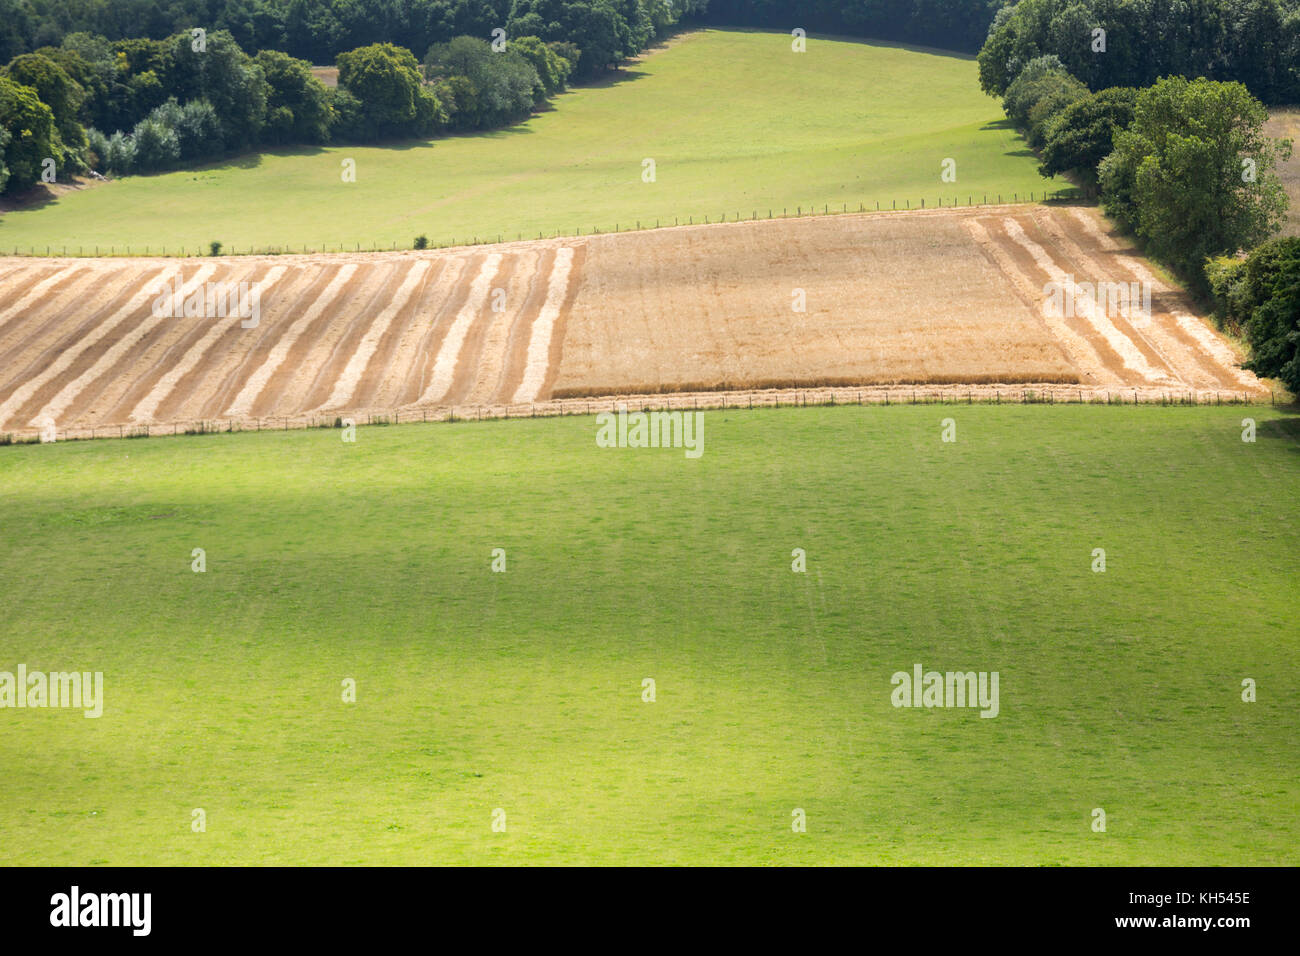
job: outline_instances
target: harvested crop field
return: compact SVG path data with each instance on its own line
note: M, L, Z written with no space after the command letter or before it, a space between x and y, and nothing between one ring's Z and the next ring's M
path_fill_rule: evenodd
M197 259L0 260L0 428L9 430L340 415L364 411L528 403L563 397L834 385L1066 383L1266 393L1225 342L1087 207L1010 206L731 223L414 253Z
M1163 283L1091 208L1014 206L723 225L710 230L664 231L644 235L636 244L594 239L588 246L583 277L567 327L554 397L717 388L755 388L861 384L1058 383L1258 392L1254 376L1235 367L1240 357L1199 317L1183 294ZM1044 291L1051 282L1060 290L1059 303ZM1140 295L1144 287L1150 294L1149 311Z

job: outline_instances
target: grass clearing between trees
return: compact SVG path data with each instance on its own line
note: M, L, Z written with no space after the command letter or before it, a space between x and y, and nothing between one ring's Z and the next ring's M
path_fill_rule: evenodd
M811 37L804 53L792 53L789 34L730 30L702 30L678 36L597 84L559 95L551 108L514 127L473 135L372 146L297 148L251 154L195 169L125 179L8 212L0 220L0 249L89 255L95 250L195 254L216 239L230 252L270 249L408 248L424 233L434 245L617 229L773 213L912 204L1022 197L1068 188L1067 181L1039 177L1036 159L1003 117L999 102L979 91L973 58L883 43ZM955 159L956 182L942 182L943 160ZM343 182L343 161L355 161L356 182ZM647 158L655 162L655 182L642 181Z

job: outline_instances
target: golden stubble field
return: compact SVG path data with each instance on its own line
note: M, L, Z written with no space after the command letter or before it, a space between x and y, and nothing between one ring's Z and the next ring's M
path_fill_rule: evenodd
M730 223L423 252L198 259L0 259L0 430L328 416L360 412L519 404L569 397L845 385L1074 384L1266 393L1254 376L1236 367L1241 357L1090 208L1019 205Z

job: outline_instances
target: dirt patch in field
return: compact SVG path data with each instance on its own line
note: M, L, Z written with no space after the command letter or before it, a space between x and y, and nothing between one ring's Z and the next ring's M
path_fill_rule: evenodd
M338 83L338 68L335 66L312 66L310 70L313 76L325 86L331 88L337 87Z

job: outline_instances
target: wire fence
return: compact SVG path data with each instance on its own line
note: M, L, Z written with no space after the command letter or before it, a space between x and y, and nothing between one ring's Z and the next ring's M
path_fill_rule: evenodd
M657 412L880 405L1054 405L1241 406L1282 404L1287 398L1274 393L1203 390L1174 391L1144 386L1117 388L1047 384L1018 386L892 386L754 390L563 398L540 402L467 406L403 407L316 415L231 419L212 419L135 424L129 423L20 429L0 435L0 445L117 438L131 438L394 425L403 424L592 415L623 410Z
M928 206L926 198L897 200L875 201L872 206L860 201L856 210L847 202L841 202L841 210L834 210L832 204L806 206L753 208L747 218L741 210L712 215L661 218L620 222L600 227L558 229L553 232L538 231L536 239L577 237L641 231L668 227L834 215L1016 204L1082 199L1086 196L1081 189L1068 187L1052 191L1032 191L1028 193L966 195L941 196ZM14 257L46 258L163 257L277 255L366 253L410 251L414 246L398 245L397 240L358 242L328 242L239 247L222 243L219 252L213 253L211 242L180 246L154 245L75 245L61 244L0 246L0 254L7 252ZM513 239L507 232L453 236L438 242L429 241L426 250L533 240L533 234L517 231Z

